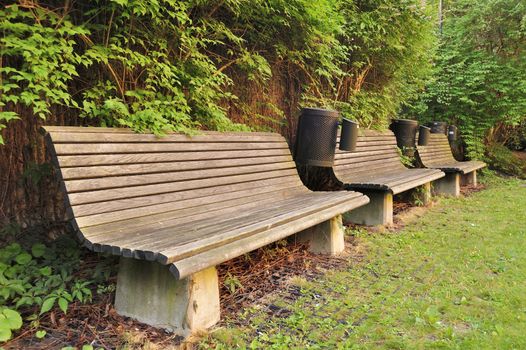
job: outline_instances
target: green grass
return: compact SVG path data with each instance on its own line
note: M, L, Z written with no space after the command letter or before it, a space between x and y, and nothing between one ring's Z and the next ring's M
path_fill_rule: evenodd
M247 320L247 327L227 326L217 330L201 343L201 347L214 347L220 349L240 348L289 349L319 348L340 349L526 349L526 184L516 180L499 180L493 179L486 190L461 199L442 199L422 217L397 232L378 233L354 232L360 244L366 247L367 254L361 261L351 260L344 271L330 272L320 280L309 282L298 279L295 283L301 287L301 296L292 303L276 297L270 302L291 311L284 317L269 316L260 309L255 308L240 314L238 318Z

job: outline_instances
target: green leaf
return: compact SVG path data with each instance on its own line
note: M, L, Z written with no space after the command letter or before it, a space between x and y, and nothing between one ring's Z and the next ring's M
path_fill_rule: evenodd
M16 256L15 260L18 264L22 265L26 265L28 263L32 260L32 256L29 254L25 252L22 253Z
M82 348L82 350L92 350L94 349L92 345L83 345Z
M21 328L23 321L22 323L22 318L18 312L14 310L8 309L4 309L2 312L2 316L4 316L6 321L9 328L15 330ZM4 321L2 320L0 319L0 321Z
M47 267L40 268L39 271L42 276L46 276L46 277L51 275L52 271L51 267L49 266L45 266Z
M64 298L59 298L58 303L58 304L60 308L64 313L65 315L67 312L69 302Z
M31 249L32 253L33 256L38 258L43 256L46 250L46 246L44 244L38 243L36 244L34 244Z
M56 297L52 297L47 299L42 303L41 311L40 309L40 315L41 315L51 310L56 300Z
M0 342L4 342L12 338L12 333L10 329L4 328L0 328Z
M44 330L40 330L35 333L36 338L41 339L48 333Z

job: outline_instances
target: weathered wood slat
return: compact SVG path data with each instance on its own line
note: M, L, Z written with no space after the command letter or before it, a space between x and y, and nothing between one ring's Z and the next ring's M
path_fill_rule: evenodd
M99 144L95 143L75 144L55 144L55 150L58 155L72 155L95 154L109 154L122 153L127 154L161 152L190 152L201 151L224 150L240 150L249 149L253 150L266 149L283 149L289 147L281 142L273 142L243 143L239 142L237 143L166 143L113 143Z
M229 151L217 150L206 152L185 152L163 153L118 154L104 155L90 155L58 156L58 160L62 168L75 167L83 167L107 165L132 164L141 164L165 162L180 162L206 160L237 159L279 156L290 157L290 151L285 148L280 149L260 150L245 150Z
M266 164L273 164L283 162L292 162L292 158L286 155L284 156L250 158L210 160L179 162L171 162L140 164L115 165L91 167L79 167L62 169L62 175L64 180L79 179L84 179L100 177L127 175L133 175L155 173L162 173L201 169L224 168L251 165Z
M45 132L46 132L52 135L55 133L64 132L73 134L86 133L102 133L119 134L142 135L148 135L148 133L136 133L132 130L128 128L95 127L88 127L66 126L44 126ZM229 136L227 135L236 136L242 135L253 136L265 136L265 135L273 137L280 136L280 135L275 133L269 132L238 132L202 131L195 132L200 135L221 136ZM183 133L169 133L167 135L180 135Z
M213 168L206 171L201 170L192 170L177 172L132 175L128 176L116 176L65 181L67 192L72 193L83 191L98 190L112 188L130 188L131 193L135 190L129 187L141 185L175 182L194 179L201 179L226 177L244 174L248 174L280 170L286 170L290 169L295 170L295 164L292 162L284 162L234 167Z
M76 144L83 143L142 143L146 142L163 143L203 142L201 143L220 142L231 143L238 142L249 143L260 142L284 142L285 140L280 134L270 134L254 135L250 133L246 134L230 134L216 133L212 134L206 133L202 133L194 135L174 134L168 134L160 137L150 134L120 133L87 132L83 133L53 132L51 135L55 144L64 143Z

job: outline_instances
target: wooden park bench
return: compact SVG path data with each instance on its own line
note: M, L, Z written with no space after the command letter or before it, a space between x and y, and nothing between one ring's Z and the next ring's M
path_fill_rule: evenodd
M136 134L126 129L66 127L45 127L47 144L58 168L66 196L68 216L80 240L89 249L121 256L117 285L115 307L120 314L185 335L196 329L207 328L219 320L219 292L216 265L296 233L301 240L309 239L312 251L335 254L342 251L344 246L341 214L367 203L368 197L356 192L312 192L304 187L298 175L286 141L282 136L272 133L230 133L204 132L191 137L181 134L170 134L161 138L148 134Z
M469 185L467 184L477 185L477 170L484 168L486 164L480 161L465 161L461 162L456 160L453 155L451 149L447 136L441 133L431 133L427 146L417 146L417 157L419 164L423 167L431 169L439 169L445 172L446 176L442 179L436 182L435 186L437 191L454 196L460 196L460 185Z
M442 171L433 169L408 169L402 163L397 149L396 138L391 131L381 132L361 129L358 138L356 151L350 152L339 150L339 136L337 142L334 164L332 168L311 169L302 167L302 177L311 189L343 189L360 191L370 197L370 203L355 210L345 215L346 220L356 223L370 225L389 224L393 223L393 195L418 188L418 197L424 202L429 201L431 182L446 176ZM320 177L331 178L327 180ZM315 183L323 185L318 187Z

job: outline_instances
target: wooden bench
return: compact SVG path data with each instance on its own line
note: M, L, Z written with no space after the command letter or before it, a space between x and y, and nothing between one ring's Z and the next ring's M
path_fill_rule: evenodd
M337 255L344 247L341 214L367 203L368 197L356 192L312 192L303 186L299 178L286 141L282 136L272 133L230 133L204 132L192 137L176 133L160 138L150 134L137 134L125 129L65 127L46 127L46 142L60 173L66 197L67 214L78 237L86 247L96 252L105 252L121 256L115 304L117 312L155 326L166 328L185 335L194 330L211 326L219 320L219 292L216 265L296 233L299 240L310 239L311 250Z
M339 150L339 136L333 167L327 170L302 167L302 178L309 187L315 189L343 189L360 191L370 197L370 203L347 214L345 219L355 223L370 225L389 224L393 223L393 195L410 190L418 188L418 195L423 202L428 202L430 195L430 183L445 176L442 171L433 169L408 169L402 163L398 153L394 134L390 131L383 132L368 130L360 130L356 150L352 152L343 151ZM315 184L322 184L321 187ZM321 179L322 177L330 180Z
M439 133L432 133L427 146L417 146L417 157L419 164L423 167L431 169L439 169L445 172L446 176L436 183L436 190L441 193L457 196L460 196L460 185L477 184L477 170L484 168L486 164L480 161L465 161L461 162L456 160L452 153L448 139L446 135Z

